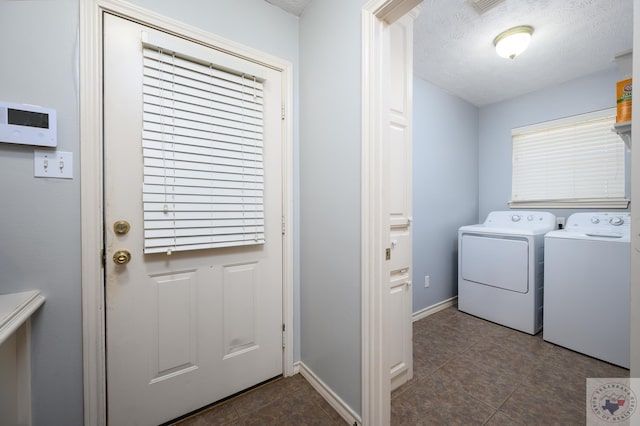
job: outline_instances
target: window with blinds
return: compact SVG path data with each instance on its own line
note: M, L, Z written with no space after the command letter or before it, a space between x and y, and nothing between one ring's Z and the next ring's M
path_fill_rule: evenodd
M609 109L519 128L512 130L513 153L512 162L512 195L511 206L548 207L602 207L619 208L628 206L628 202L625 198L625 145L616 133L612 132L615 121L615 109Z
M144 170L143 200L144 212L144 253L155 253L261 244L265 242L264 226L263 109L263 96L262 83L246 76L238 75L216 68L213 64L202 62L151 46L143 45L143 132L142 139Z

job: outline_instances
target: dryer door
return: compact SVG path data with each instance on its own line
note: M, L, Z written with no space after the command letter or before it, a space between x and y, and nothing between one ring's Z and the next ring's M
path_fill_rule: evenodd
M461 273L464 280L517 292L522 293L527 293L529 288L529 244L526 238L494 236L487 236L463 234L461 248Z

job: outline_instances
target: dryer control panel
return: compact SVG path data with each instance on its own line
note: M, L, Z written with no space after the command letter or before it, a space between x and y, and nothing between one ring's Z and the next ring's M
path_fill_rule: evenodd
M555 229L555 216L551 213L547 212L521 211L494 211L489 213L484 223L485 226L492 227L526 229L533 229L544 228L550 230Z

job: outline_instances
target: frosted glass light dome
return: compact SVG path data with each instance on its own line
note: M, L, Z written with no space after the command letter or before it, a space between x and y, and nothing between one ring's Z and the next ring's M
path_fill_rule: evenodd
M498 35L494 40L494 44L496 47L496 51L499 56L512 59L526 50L530 42L533 31L532 26L519 26L507 30Z

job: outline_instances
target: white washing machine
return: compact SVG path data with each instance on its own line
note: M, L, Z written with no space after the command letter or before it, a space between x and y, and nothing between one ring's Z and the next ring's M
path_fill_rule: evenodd
M630 366L630 217L630 213L576 213L569 217L564 230L549 232L545 238L544 336L544 340L626 368Z
M556 227L555 215L547 212L515 211L495 211L490 213L483 224L464 226L459 229L458 248L458 310L531 334L536 334L542 328L542 317L544 245L544 235Z

